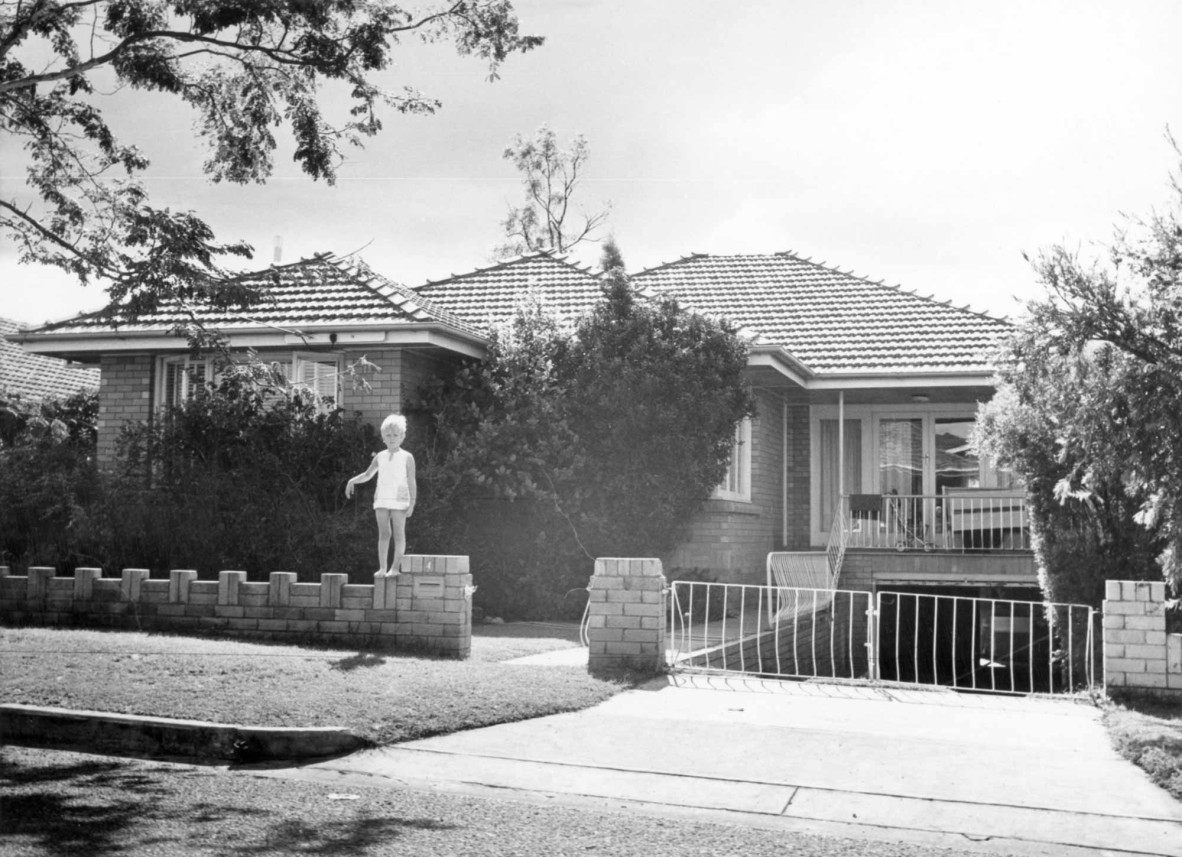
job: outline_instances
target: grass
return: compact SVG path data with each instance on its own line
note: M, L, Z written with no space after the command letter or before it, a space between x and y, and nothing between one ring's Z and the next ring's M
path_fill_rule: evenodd
M1175 701L1148 698L1131 697L1106 704L1103 718L1110 737L1118 752L1147 772L1154 782L1166 790L1176 799L1182 800L1182 705Z
M573 626L520 625L483 626L473 635L472 658L462 661L389 653L346 651L153 634L29 628L0 630L0 702L265 726L339 726L375 743L384 744L585 708L599 702L630 686L627 676L610 680L589 676L585 667L518 665L504 662L519 656L577 645Z

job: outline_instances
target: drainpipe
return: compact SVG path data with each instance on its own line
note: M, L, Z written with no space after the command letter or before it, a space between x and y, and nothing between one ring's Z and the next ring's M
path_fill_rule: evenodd
M788 491L788 461L789 443L788 439L789 427L789 411L787 399L782 400L782 535L781 544L787 547L789 534Z
M844 492L844 390L839 390L838 406L839 448L838 475L838 498L839 508Z

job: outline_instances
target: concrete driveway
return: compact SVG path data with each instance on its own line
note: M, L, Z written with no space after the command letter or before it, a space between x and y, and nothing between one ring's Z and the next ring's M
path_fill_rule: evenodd
M1149 854L1182 857L1182 806L1111 749L1095 708L1087 702L978 695L876 686L679 675L660 679L584 711L480 729L363 752L301 768L298 775L316 779L381 778L400 785L572 804L882 840L906 840L997 854Z

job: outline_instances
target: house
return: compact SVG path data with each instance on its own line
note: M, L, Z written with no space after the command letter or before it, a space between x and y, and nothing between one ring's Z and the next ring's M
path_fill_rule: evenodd
M873 591L886 585L958 587L974 594L999 586L1033 588L1037 581L1025 533L1024 501L1008 474L975 457L968 442L978 404L994 393L989 354L1011 330L1007 322L809 261L789 252L760 255L692 255L633 275L641 294L675 296L686 306L731 320L751 341L749 376L758 397L758 414L738 428L730 473L703 508L684 543L664 562L668 570L703 568L724 581L762 583L769 552L795 552L826 563L844 587ZM199 309L200 320L223 331L233 349L250 349L283 367L290 377L377 424L427 378L462 360L482 355L488 324L507 320L517 299L531 292L561 315L575 316L601 297L598 275L554 255L537 253L411 288L381 277L359 260L327 254L251 275L271 288L267 302L241 315ZM159 406L180 400L213 367L188 355L185 342L168 331L188 318L184 312L162 312L115 326L97 316L84 316L22 334L21 343L38 354L97 364L101 368L99 458L112 456L115 433L125 420L147 420ZM379 367L364 390L350 383L349 371L362 357Z
M0 318L0 397L17 397L26 401L66 397L79 392L97 391L100 379L98 369L29 352L12 339L23 333L27 327L11 319Z

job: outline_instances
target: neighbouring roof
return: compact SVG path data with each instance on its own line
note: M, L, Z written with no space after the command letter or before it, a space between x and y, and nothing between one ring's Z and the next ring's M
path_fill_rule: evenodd
M190 313L178 304L141 316L133 322L92 313L39 328L34 332L64 335L114 332L124 334L168 331L195 318L208 328L229 332L260 329L293 331L312 326L339 325L399 325L432 322L471 332L471 328L461 319L410 289L376 274L359 258L321 254L308 259L242 275L243 284L266 287L267 294L262 302L246 310L222 310L197 306Z
M816 374L838 374L989 371L991 352L1012 328L1008 322L857 276L785 252L759 255L693 255L633 275L638 286L674 296L686 306L722 318L757 334L756 343L785 347L799 362Z
M17 343L10 341L10 337L27 329L24 325L12 320L0 318L0 395L19 395L27 400L68 396L83 390L89 391L98 390L100 374L98 369L81 366L59 359L32 353L25 350Z
M567 262L564 257L544 252L538 252L504 261L495 265L437 281L432 281L416 288L417 292L481 329L506 321L512 317L517 301L531 292L537 295L548 309L560 318L572 318L590 309L603 296L598 275L589 270Z

